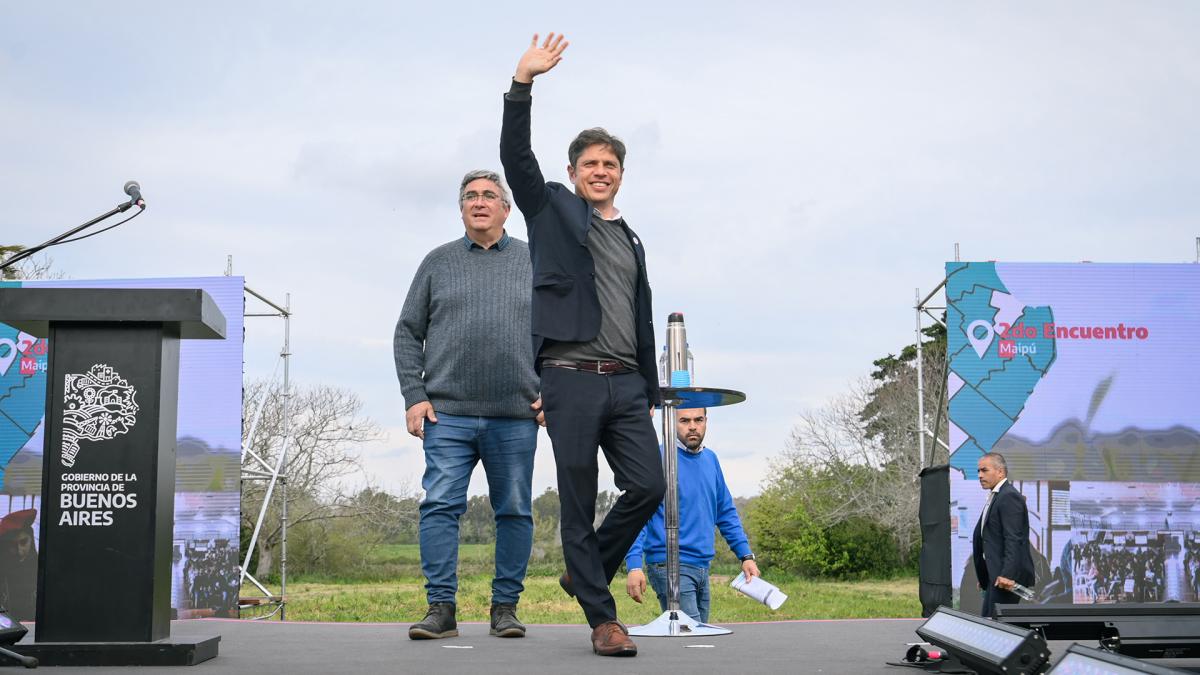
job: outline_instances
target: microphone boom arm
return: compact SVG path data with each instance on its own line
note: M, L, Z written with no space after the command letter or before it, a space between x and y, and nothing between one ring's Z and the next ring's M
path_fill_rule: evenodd
M0 265L0 271L8 268L18 262L34 255L44 249L54 245L116 214L126 212L136 203L132 200L122 203L110 211L47 241L37 246L20 251L12 255Z

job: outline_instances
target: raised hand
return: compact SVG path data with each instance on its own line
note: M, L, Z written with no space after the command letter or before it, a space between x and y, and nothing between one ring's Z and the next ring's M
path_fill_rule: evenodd
M530 46L522 56L517 66L514 78L517 82L526 83L531 83L533 78L554 68L562 59L562 54L569 45L564 39L563 35L550 32L540 48L538 44L539 35L534 34Z

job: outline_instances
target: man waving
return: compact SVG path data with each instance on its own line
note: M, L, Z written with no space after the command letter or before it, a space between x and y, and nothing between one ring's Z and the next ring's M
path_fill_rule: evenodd
M522 56L505 99L500 148L502 163L516 203L526 219L532 265L532 337L547 429L553 445L561 504L561 534L567 570L559 582L569 595L576 596L592 629L592 649L600 655L633 656L638 651L618 617L609 586L627 551L663 497L665 486L651 412L659 397L650 294L643 246L613 202L622 183L626 150L622 141L601 128L584 129L569 145L567 173L574 188L545 180L530 144L533 79L557 66L568 43L552 33L539 45L537 36ZM599 449L603 450L622 494L599 528L593 529Z

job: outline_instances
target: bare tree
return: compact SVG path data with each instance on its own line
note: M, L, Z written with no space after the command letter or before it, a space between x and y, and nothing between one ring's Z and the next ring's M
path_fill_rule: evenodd
M288 415L291 421L291 433L287 448L286 470L288 518L290 527L341 518L359 517L384 519L402 515L390 512L404 508L405 500L378 498L378 490L363 491L363 484L368 483L360 462L360 446L381 439L381 433L373 421L361 415L361 402L354 392L327 385L293 388ZM243 436L248 436L260 397L267 396L257 429L247 446L272 467L277 462L284 440L284 400L280 386L257 381L247 385L244 395ZM269 507L257 544L255 574L264 575L272 569L283 532L279 511L281 501L276 493ZM242 523L244 529L253 529L266 495L267 482L262 480L243 480L242 499ZM261 465L248 453L243 454L243 468L263 469Z
M25 259L13 266L0 271L0 281L47 279L62 279L65 275L62 271L54 269L54 262L52 258L43 253ZM0 263L7 261L10 257L24 250L25 246L17 245L0 245Z
M918 516L920 496L917 477L922 468L918 442L917 372L910 359L903 361L888 358L888 367L852 383L848 390L818 409L804 413L792 432L786 452L774 463L770 485L784 489L804 501L818 524L825 527L853 518L866 518L891 532L902 558L910 556L919 540ZM938 438L946 439L948 425L943 383L945 347L928 341L923 372L925 399L925 428L939 427ZM929 458L947 457L945 451L926 435L926 453Z
M817 524L826 527L854 518L863 518L877 523L892 533L902 557L907 557L915 542L919 492L914 481L920 469L918 457L911 444L903 447L885 447L877 438L868 434L866 424L860 414L875 388L873 381L864 379L855 382L847 392L835 398L819 409L804 413L793 429L788 448L775 465L776 482L785 481L792 483L788 487L806 503Z

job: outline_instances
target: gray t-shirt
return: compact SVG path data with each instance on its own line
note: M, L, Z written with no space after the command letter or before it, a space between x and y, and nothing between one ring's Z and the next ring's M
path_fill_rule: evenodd
M584 342L547 342L541 351L541 357L574 360L616 360L633 369L638 367L636 356L635 309L636 287L638 271L635 251L627 233L627 229L620 218L612 221L605 220L594 210L586 243L594 262L596 286L602 315L600 331L594 339Z

